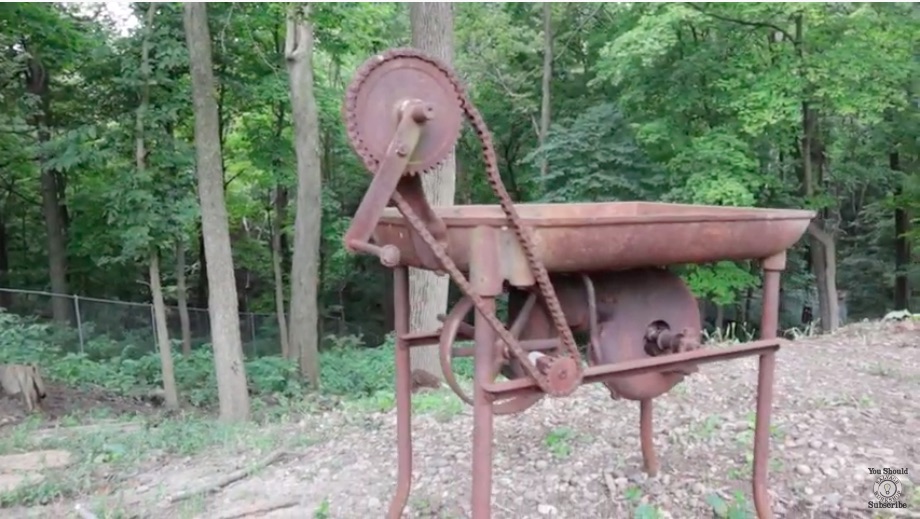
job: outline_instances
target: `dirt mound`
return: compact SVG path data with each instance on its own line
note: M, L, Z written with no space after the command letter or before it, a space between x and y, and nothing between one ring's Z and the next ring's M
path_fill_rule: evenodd
M96 389L75 388L60 384L46 383L47 396L41 402L40 416L45 420L53 422L65 417L81 419L85 417L97 416L101 414L118 415L146 414L156 411L152 404L141 399L116 395L107 391ZM5 427L19 423L27 417L20 398L0 397L0 432Z

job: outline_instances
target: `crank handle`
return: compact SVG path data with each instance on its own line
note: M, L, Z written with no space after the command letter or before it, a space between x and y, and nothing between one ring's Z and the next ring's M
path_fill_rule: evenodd
M382 247L367 242L363 242L356 240L349 240L348 247L352 250L377 256L383 266L390 268L396 267L399 263L400 259L400 252L396 246L389 244Z
M420 139L424 123L433 117L434 110L432 106L417 100L403 100L397 108L399 120L390 144L375 173L353 218L344 240L346 247L354 251L360 250L380 256L369 242L373 233L381 218L385 208L393 196Z

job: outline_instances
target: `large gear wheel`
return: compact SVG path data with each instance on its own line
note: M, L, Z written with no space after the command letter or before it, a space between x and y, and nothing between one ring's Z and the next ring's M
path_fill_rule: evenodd
M430 105L434 111L433 119L427 122L406 169L407 175L432 171L447 158L459 138L463 122L462 101L458 96L454 82L444 71L449 69L428 56L409 49L396 49L372 57L359 68L348 88L343 108L349 139L352 147L371 171L375 171L387 151L398 122L398 110L401 102L408 99L417 99Z

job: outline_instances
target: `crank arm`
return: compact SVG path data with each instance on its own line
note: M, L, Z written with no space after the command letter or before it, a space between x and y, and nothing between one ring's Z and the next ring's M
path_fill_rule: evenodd
M403 103L401 116L392 140L353 218L350 226L344 237L344 245L350 252L362 252L380 255L382 249L369 243L372 235L378 224L384 210L395 192L417 146L421 136L422 126L432 115L422 102L415 100L410 100Z

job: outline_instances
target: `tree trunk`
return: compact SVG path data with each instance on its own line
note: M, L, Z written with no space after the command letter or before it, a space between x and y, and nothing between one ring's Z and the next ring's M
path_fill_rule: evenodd
M196 287L196 296L197 306L203 308L207 308L208 304L208 273L204 242L204 235L202 226L199 223L197 236L198 248L198 259L200 267L199 271L198 280Z
M284 298L284 286L282 264L281 236L285 214L285 209L281 195L282 187L276 186L273 198L274 215L272 219L271 240L271 248L275 287L276 313L280 336L281 354L283 358L290 359L290 348Z
M542 148L545 142L551 122L551 85L553 66L553 43L552 20L552 3L547 2L542 5L544 46L543 53L542 96L540 125L539 144ZM545 183L548 165L545 155L541 161L541 182Z
M40 155L38 159L42 208L46 228L51 292L60 295L51 297L53 319L59 322L70 323L72 316L72 302L68 296L65 220L59 183L59 176L55 170L45 167L46 157ZM34 55L27 63L26 78L26 90L38 99L37 111L30 122L36 128L39 144L45 146L51 139L50 127L51 119L50 81L49 72Z
M452 64L454 51L453 4L440 2L410 3L410 18L413 46L444 61L448 65ZM441 325L436 316L446 312L449 288L449 279L424 270L410 269L410 331L435 330ZM454 204L456 174L453 150L438 170L422 176L423 187L431 206L449 206ZM411 350L412 371L421 370L441 378L441 371L438 356L438 345L417 347Z
M165 305L161 284L159 262L159 253L155 243L151 249L149 263L150 290L153 301L156 335L161 364L165 404L170 409L178 409L178 397L171 349L166 318ZM153 23L156 7L156 3L151 3L148 8L144 27L145 33L141 48L141 65L140 69L141 83L140 101L136 112L135 145L136 175L143 178L146 170L145 115L149 105L150 49L150 35L153 30Z
M159 253L154 248L150 255L149 266L150 288L153 301L156 331L156 336L161 363L163 386L165 397L165 407L172 409L179 409L177 386L174 371L172 352L166 318L166 311L164 298L160 280ZM151 7L157 4L151 3Z
M0 288L9 288L9 249L6 220L5 215L5 208L0 208ZM11 292L0 291L0 308L7 309L11 306Z
M910 228L910 220L906 209L900 205L902 201L896 199L896 205L894 213L895 247L894 310L909 310L910 302L910 291L908 274L907 270L910 262L910 244L906 235ZM900 157L898 152L892 152L889 156L890 168L895 171L900 171ZM903 188L899 185L895 196L899 199ZM903 184L903 179L898 179L899 184Z
M184 237L178 237L176 243L176 270L177 292L177 301L180 320L182 339L182 352L185 357L191 354L191 341L190 318L187 303L186 268L186 249Z
M825 231L823 214L819 213L809 227L809 245L810 261L817 288L821 329L826 332L834 331L838 326L839 320L836 287L836 258L834 237ZM815 194L815 186L823 180L824 152L818 127L819 114L809 101L814 86L806 83L806 91L802 103L802 134L800 148L800 158L802 162L802 177L803 193L806 198L812 198ZM802 14L795 16L795 31L794 48L799 59L800 79L807 81L804 40L805 28Z
M318 113L313 88L313 27L308 19L310 4L304 4L301 8L293 7L288 17L285 47L285 55L289 78L298 184L297 188L292 267L291 271L290 332L289 341L292 355L298 356L301 373L315 389L319 387L318 328L318 274L321 232L321 203L322 173L320 169Z
M184 25L189 55L193 103L196 164L205 256L208 267L207 278L209 297L209 312L220 408L220 419L227 421L242 421L250 419L250 406L240 333L239 313L227 214L224 197L221 153L217 109L206 3L185 3L184 8Z
M836 293L836 257L834 237L824 230L824 217L819 213L810 226L809 239L810 259L818 294L818 301L821 329L826 332L833 332L839 325L838 299ZM803 130L801 159L802 163L804 195L808 198L815 196L815 186L823 175L823 151L819 141L818 114L806 101L802 104L803 118Z
M840 300L836 285L836 254L834 237L819 227L817 223L813 222L808 227L808 234L822 245L823 254L820 258L820 264L815 264L815 273L823 283L819 282L820 308L822 330L828 332L836 330L839 326L840 318L839 304ZM823 287L823 295L820 294Z

